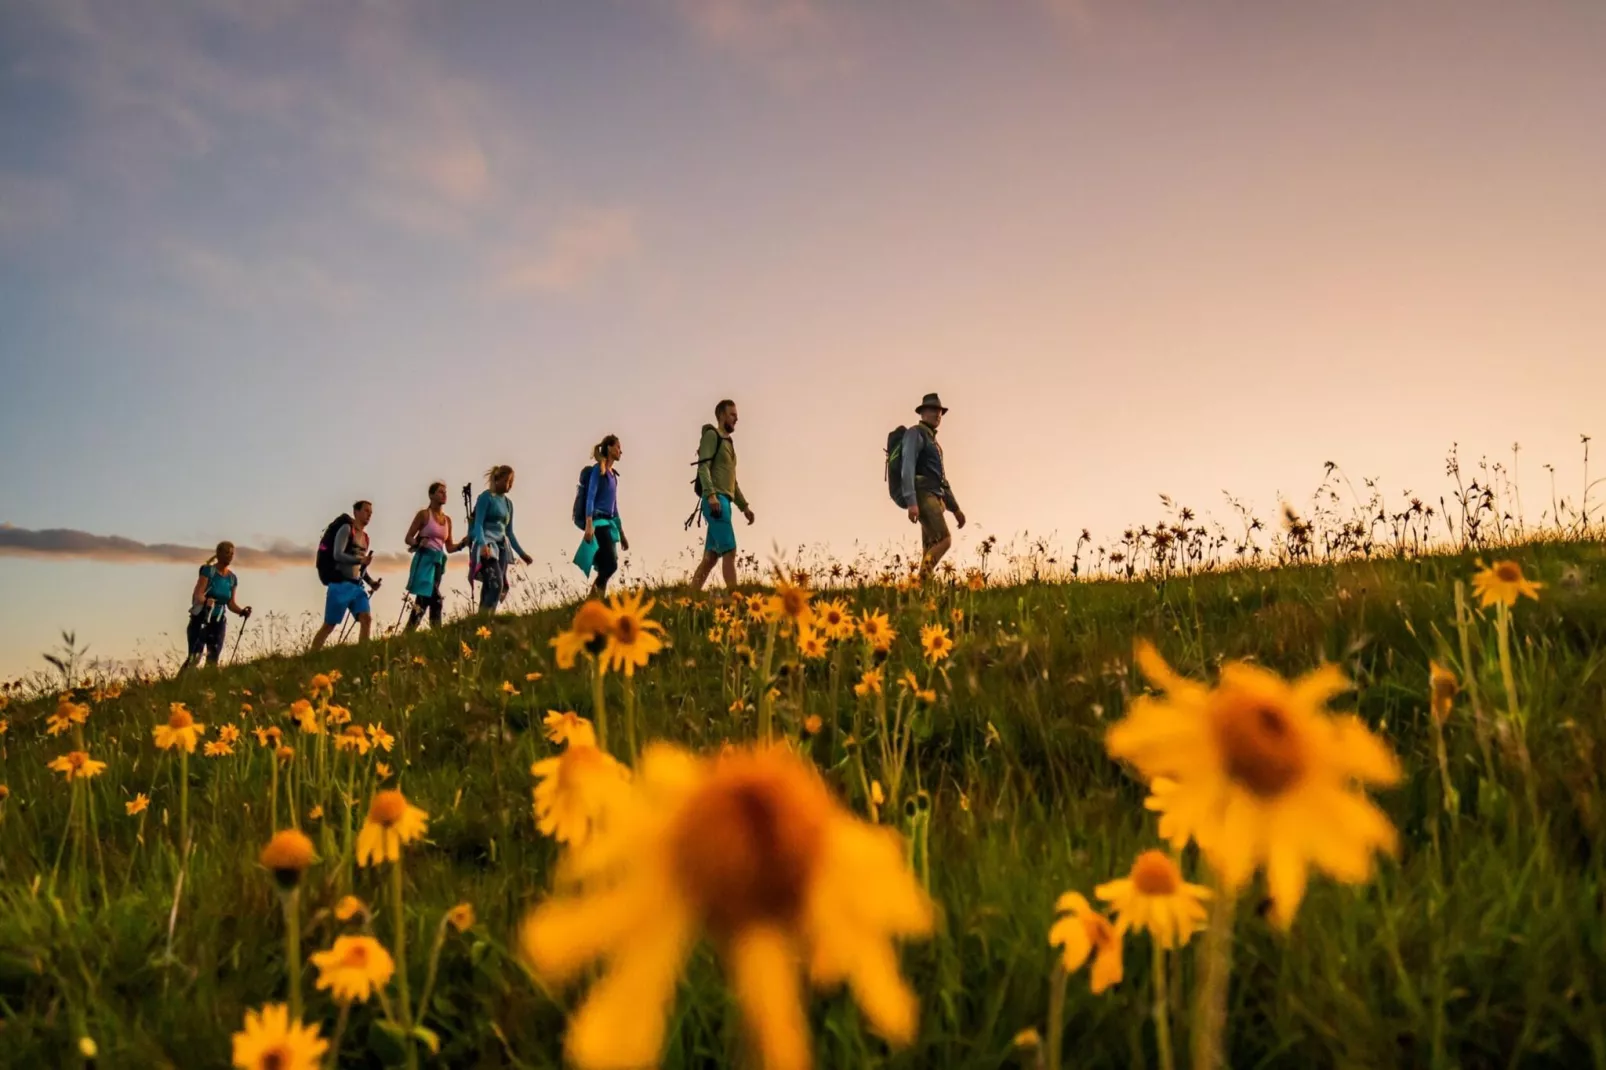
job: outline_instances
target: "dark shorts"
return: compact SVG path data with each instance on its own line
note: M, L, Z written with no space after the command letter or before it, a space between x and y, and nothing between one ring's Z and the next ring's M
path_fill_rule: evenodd
M945 502L940 495L920 492L917 496L923 550L929 550L938 543L951 536L945 517Z
M224 643L226 628L226 619L221 616L214 620L205 620L205 614L195 614L190 617L186 632L189 659L196 659L204 652L209 663L214 663L219 660Z

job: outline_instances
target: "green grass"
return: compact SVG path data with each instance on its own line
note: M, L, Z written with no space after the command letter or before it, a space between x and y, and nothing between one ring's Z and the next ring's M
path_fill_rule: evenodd
M1119 876L1156 837L1141 787L1103 753L1103 733L1141 683L1130 663L1134 637L1151 637L1180 672L1207 677L1224 658L1250 658L1290 674L1336 660L1357 684L1344 700L1397 748L1408 777L1378 798L1402 833L1402 853L1370 885L1350 888L1317 877L1289 935L1258 918L1259 889L1241 900L1230 997L1229 1064L1382 1067L1606 1066L1606 924L1602 918L1606 685L1606 552L1597 544L1547 542L1511 552L1546 589L1515 612L1515 661L1534 778L1525 780L1509 734L1486 769L1462 697L1445 732L1458 808L1446 808L1426 705L1428 658L1458 662L1453 585L1474 571L1468 555L1220 574L1166 582L1047 585L938 594L938 614L966 610L957 648L915 749L914 777L931 798L931 884L941 912L936 937L904 950L905 971L922 997L921 1035L911 1050L893 1054L865 1034L845 994L812 1000L817 1066L985 1067L1035 1064L1011 1042L1024 1027L1044 1028L1052 961L1045 937L1056 895ZM468 620L410 638L247 664L135 688L96 706L86 728L90 752L110 767L88 783L95 825L50 888L53 864L68 832L69 789L45 764L72 745L43 731L50 702L12 706L1 779L9 788L0 835L0 1063L74 1066L81 1036L95 1039L103 1066L224 1065L245 1010L285 998L282 923L270 882L255 860L268 835L268 755L246 734L235 756L189 762L196 845L167 952L177 861L178 764L153 748L150 729L181 699L208 725L277 723L302 748L283 712L315 671L341 670L337 699L361 722L381 721L398 738L391 762L409 798L432 814L428 843L407 853L409 968L416 1000L440 914L460 900L474 904L480 925L446 942L427 1026L440 1036L445 1066L559 1066L565 1005L580 993L543 993L507 951L516 921L545 895L557 852L532 826L528 765L553 751L538 729L546 709L591 709L589 676L555 668L548 643L563 614L495 618L488 640ZM708 607L658 608L673 644L637 681L644 735L706 748L753 736L753 714L735 715L725 654L707 642ZM1071 978L1065 1010L1067 1067L1154 1066L1146 937L1129 939L1123 985L1094 998L1082 973ZM694 958L675 1009L663 1065L684 1068L740 1063L740 1028L711 952ZM304 952L326 948L337 931L342 803L333 801L322 821L308 824L323 857L304 889ZM804 712L828 716L811 750L852 806L865 809L840 757L852 694L832 727L829 660L808 665L802 709L782 703L780 724L792 734ZM871 587L852 594L854 605L889 609L900 632L891 667L916 666L923 599ZM395 1065L398 1053L371 1003L352 1012L340 1066ZM1475 620L1472 671L1491 710L1505 708L1490 619ZM352 890L377 908L376 932L389 943L383 871L355 869ZM337 1010L307 972L307 1016L331 1033ZM1185 1065L1189 1019L1182 1005L1174 1018L1180 1063ZM136 791L152 796L143 824L123 811ZM617 683L610 680L616 753L623 738Z

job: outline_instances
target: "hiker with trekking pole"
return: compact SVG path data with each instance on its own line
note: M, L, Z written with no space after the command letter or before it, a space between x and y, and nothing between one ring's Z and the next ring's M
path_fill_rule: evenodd
M736 560L736 541L733 512L739 509L750 526L756 519L737 480L735 451L732 436L738 420L736 403L728 398L717 403L715 411L716 423L703 425L699 443L693 487L699 498L699 506L684 524L689 529L700 513L708 528L703 557L691 579L692 590L701 591L716 563L722 565L722 574L728 591L737 585Z
M965 528L966 518L946 478L942 448L937 440L938 427L947 411L937 393L928 393L916 410L921 420L911 428L899 427L888 435L886 475L889 491L894 501L906 509L910 522L920 524L922 540L921 580L926 580L953 543L944 514L952 511L959 529Z
M311 651L319 651L336 628L350 615L359 624L359 642L366 642L370 636L372 621L370 592L378 589L382 581L369 578L367 567L374 557L366 530L373 514L372 502L361 500L354 504L352 512L336 518L326 529L318 547L316 561L319 577L327 589L323 624L312 640Z
M515 473L510 465L497 465L486 473L487 489L478 496L474 506L468 539L471 545L470 582L478 581L481 587L478 605L479 613L493 612L507 595L509 571L514 553L527 565L533 564L533 558L522 550L513 529L514 506L508 495L514 485Z
M187 657L178 670L183 675L204 653L207 665L215 667L222 653L226 628L226 611L231 611L242 618L242 630L252 611L250 606L242 608L237 603L238 576L229 568L236 553L233 542L223 541L217 544L214 555L201 566L192 594L189 619L186 627Z
M428 505L417 513L410 524L405 540L413 556L405 592L412 597L412 609L405 630L411 632L417 629L427 611L431 628L439 628L442 622L443 606L441 587L449 554L457 552L467 545L468 538L454 543L452 536L452 521L444 508L447 497L447 486L442 482L434 482L428 488Z
M618 550L629 551L629 541L623 531L618 508L618 473L614 465L623 456L619 436L611 434L604 437L592 450L592 463L581 471L572 512L575 525L584 531L583 539L573 561L588 576L596 572L588 597L606 598L608 584L618 568Z

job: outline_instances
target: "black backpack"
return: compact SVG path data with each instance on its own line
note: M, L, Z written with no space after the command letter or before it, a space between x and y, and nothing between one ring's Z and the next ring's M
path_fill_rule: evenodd
M884 477L892 502L904 508L901 491L903 445L908 428L901 425L888 434L886 443Z
M707 490L703 486L701 481L700 470L703 463L712 461L717 457L722 439L716 437L714 452L705 458L700 454L700 440L697 460L690 462L696 470L691 484L698 503L684 523L684 527L688 530L692 527L694 523L701 524L701 515L702 503L707 494Z
M597 465L591 464L582 469L579 476L576 494L572 510L572 518L575 525L578 529L584 530L586 523L586 501L590 477Z
M325 587L344 578L339 574L333 555L335 538L340 526L353 524L353 518L348 514L342 514L327 526L318 546L316 554L316 567L320 581Z

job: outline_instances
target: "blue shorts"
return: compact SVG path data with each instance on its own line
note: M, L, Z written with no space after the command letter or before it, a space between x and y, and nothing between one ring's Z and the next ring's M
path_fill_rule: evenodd
M369 596L366 587L360 582L336 581L327 587L324 624L331 627L340 625L348 611L355 617L371 613Z
M721 507L721 514L717 517L713 517L706 497L702 506L702 515L707 527L705 550L722 556L738 549L733 521L733 503L728 496L722 494L717 497Z

